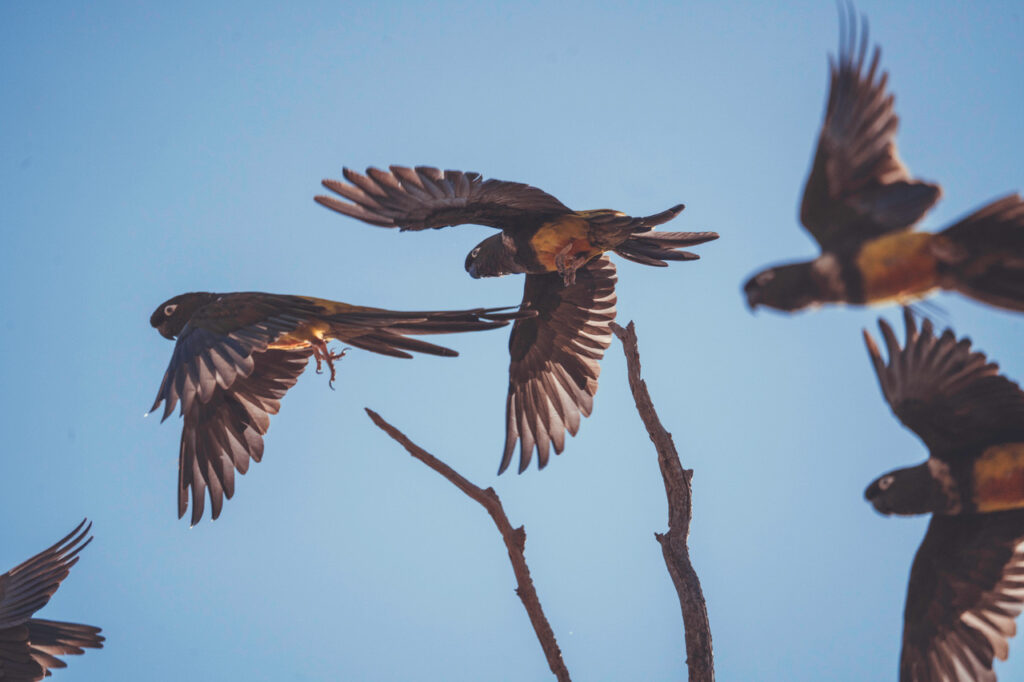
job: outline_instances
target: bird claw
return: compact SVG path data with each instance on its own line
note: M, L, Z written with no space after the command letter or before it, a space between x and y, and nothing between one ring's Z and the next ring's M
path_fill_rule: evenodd
M330 371L329 387L333 390L333 383L336 378L336 373L334 361L344 357L349 348L343 348L340 352L334 353L329 350L325 341L321 340L319 342L312 345L313 353L316 364L316 373L320 375L323 371L323 363L327 365Z
M570 286L575 283L576 277L576 271L585 264L585 260L581 255L569 256L575 245L575 240L570 240L555 256L554 260L557 271L562 277L565 286Z

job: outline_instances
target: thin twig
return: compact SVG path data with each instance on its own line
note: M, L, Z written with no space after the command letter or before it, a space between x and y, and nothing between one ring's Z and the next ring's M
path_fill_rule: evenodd
M687 663L690 682L713 682L714 676L712 641L706 605L698 577L690 561L687 543L692 511L691 488L692 470L683 469L670 433L661 424L641 374L640 362L635 326L631 320L625 329L612 322L611 328L622 343L627 363L629 384L640 416L656 449L668 500L668 533L654 535L661 546L668 571L675 585L680 602L684 624Z
M522 601L548 661L549 667L560 682L570 682L570 677L552 629L544 614L530 575L524 555L524 550L526 535L523 527L513 528L504 511L500 500L493 488L482 489L470 482L449 466L412 442L401 432L368 407L364 409L375 424L401 445L413 456L443 476L470 497L482 505L490 515L498 528L506 545L518 585L515 591Z

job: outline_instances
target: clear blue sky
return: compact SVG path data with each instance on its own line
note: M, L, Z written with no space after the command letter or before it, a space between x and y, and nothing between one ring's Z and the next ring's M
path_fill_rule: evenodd
M428 164L535 184L576 208L612 207L640 215L687 203L671 230L718 230L723 238L698 249L704 259L659 270L619 261L619 321L636 320L649 390L694 476L693 560L704 582L720 680L895 679L907 573L927 520L880 518L861 497L876 474L924 459L924 447L895 421L880 394L859 335L882 311L837 308L790 317L746 312L740 283L764 264L813 256L816 246L796 224L796 211L826 97L826 56L837 49L837 10L825 0L787 3L478 3L248 3L215 9L211 3L3 3L0 7L0 256L2 260L0 572L53 542L89 515L97 538L43 616L102 625L108 648L75 658L59 680L537 680L549 674L520 602L504 549L486 514L378 431L361 411L368 405L480 485L495 485L514 523L526 523L529 566L570 670L578 680L679 679L684 675L680 611L653 534L666 528L665 500L654 454L632 405L617 341L605 360L594 414L545 471L498 477L507 371L506 331L445 337L463 356L402 361L353 350L340 364L336 392L310 371L287 397L266 438L266 457L241 479L220 520L190 528L174 516L179 420L144 419L173 348L147 324L155 305L181 291L265 290L407 309L518 304L522 278L473 281L462 270L465 253L491 231L473 227L404 235L343 219L312 202L322 177L339 177L342 165ZM934 230L997 195L1024 188L1023 11L1018 3L863 2L898 99L900 152L914 173L943 184L945 197L923 224ZM944 295L935 299L959 333L969 335L1014 378L1024 380L1024 318ZM1024 642L1014 641L1001 678L1024 677Z

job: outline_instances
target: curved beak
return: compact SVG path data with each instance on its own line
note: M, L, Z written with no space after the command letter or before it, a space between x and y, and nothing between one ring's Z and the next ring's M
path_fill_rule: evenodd
M881 489L877 480L868 486L864 493L865 499L870 502L877 512L884 515L889 515L892 513L881 496Z

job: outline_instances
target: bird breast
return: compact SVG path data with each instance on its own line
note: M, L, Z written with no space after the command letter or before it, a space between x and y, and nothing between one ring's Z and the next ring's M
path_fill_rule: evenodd
M1024 508L1024 443L1006 443L987 448L975 462L973 467L974 481L973 499L978 512L988 512Z
M529 241L539 263L549 272L557 271L556 258L560 255L568 260L581 255L588 260L600 254L602 250L590 243L588 224L586 220L577 216L568 215L544 224L539 228Z
M938 285L937 261L930 247L934 235L924 232L896 232L867 242L856 256L857 268L862 278L864 302L875 304L892 302L907 303L922 297Z

